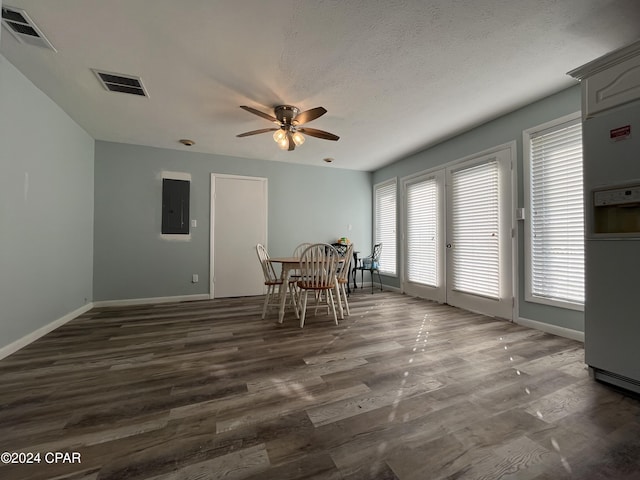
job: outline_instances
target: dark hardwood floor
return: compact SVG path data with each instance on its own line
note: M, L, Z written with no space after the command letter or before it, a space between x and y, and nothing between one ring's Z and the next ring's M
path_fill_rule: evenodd
M281 326L274 311L266 322L260 319L262 297L92 310L0 362L0 451L41 453L40 464L0 464L0 479L111 479L193 480L198 479L563 479L640 479L640 401L590 379L585 364L582 344L503 321L397 294L364 291L351 295L351 315L336 326L325 313L309 317L303 330L290 312ZM46 452L78 452L82 463L47 463Z

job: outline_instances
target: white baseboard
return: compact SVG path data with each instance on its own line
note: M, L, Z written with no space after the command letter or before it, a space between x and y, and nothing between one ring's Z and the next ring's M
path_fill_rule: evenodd
M520 325L539 330L559 336L579 341L584 343L584 332L537 321L518 317L515 322Z
M43 336L68 322L93 308L93 303L89 303L81 307L48 324L43 326L19 339L1 348L0 349L0 360L12 354Z
M165 303L191 301L208 300L210 299L208 292L207 294L201 294L187 295L163 297L138 298L134 299L110 300L92 302L94 307L113 307L124 306L141 305L157 303Z
M12 354L43 336L95 307L124 306L188 301L209 300L209 294L197 294L195 295L189 295L165 297L142 298L136 299L114 300L92 302L85 305L44 326L5 346L0 348L0 360Z
M383 290L386 291L390 291L398 293L402 293L402 292L401 288L387 285L385 284L383 284ZM377 287L379 290L379 283Z
M371 290L372 284L373 283L365 281L361 287L359 281L357 284L358 286L356 290L354 290L352 282L350 287L352 292L362 290ZM383 284L382 286L384 291L391 291L401 293L401 289L397 287L390 286ZM373 287L374 291L380 291L380 284L375 281Z

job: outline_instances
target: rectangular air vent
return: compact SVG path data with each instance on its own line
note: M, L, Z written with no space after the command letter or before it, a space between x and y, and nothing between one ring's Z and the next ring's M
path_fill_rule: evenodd
M9 31L20 43L24 43L50 49L56 52L56 50L42 32L29 17L24 10L8 6L2 6L2 23Z
M111 91L149 97L139 77L108 72L92 69L105 89Z

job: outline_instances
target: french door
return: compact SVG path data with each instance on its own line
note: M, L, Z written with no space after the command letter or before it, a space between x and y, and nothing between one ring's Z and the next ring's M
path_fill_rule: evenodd
M406 180L403 185L404 254L404 275L403 288L404 292L410 295L431 299L442 303L446 302L445 256L443 249L445 238L445 170L441 170L428 174L422 175Z
M404 262L402 277L403 292L502 318L512 318L513 293L512 270L512 197L511 146L469 158L442 169L403 179L403 205L402 209Z

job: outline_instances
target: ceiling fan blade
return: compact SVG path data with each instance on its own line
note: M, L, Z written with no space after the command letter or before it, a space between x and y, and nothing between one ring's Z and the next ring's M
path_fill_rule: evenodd
M264 118L275 123L279 124L280 122L273 116L258 110L251 107L245 106L244 105L239 107L249 112Z
M293 136L290 131L287 131L288 147L288 151L293 151L295 148L295 143L293 139Z
M327 140L337 141L340 137L331 133L324 131L316 129L310 128L298 128L297 131L307 135Z
M278 128L264 128L266 129L262 129L251 131L250 131L236 135L238 137L244 137L263 133L270 132L278 130Z
M328 112L324 107L317 107L312 109L302 112L295 117L292 124L299 125L309 122L318 118Z

